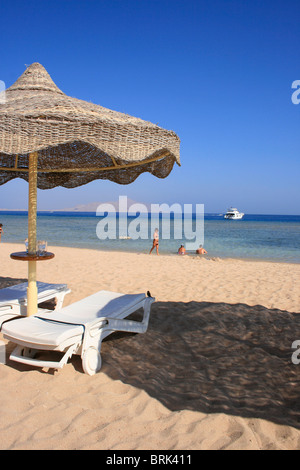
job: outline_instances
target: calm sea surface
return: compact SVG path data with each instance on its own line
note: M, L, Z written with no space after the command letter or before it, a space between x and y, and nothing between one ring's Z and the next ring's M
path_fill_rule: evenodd
M208 252L208 257L258 259L285 262L300 263L300 216L262 215L245 215L242 220L225 220L221 215L206 214L204 218L204 246ZM38 239L46 239L49 246L65 246L87 248L102 250L141 252L147 253L152 246L150 220L148 234L150 239L119 239L117 234L117 239L100 240L97 236L96 229L101 218L92 213L38 212ZM4 232L2 238L3 243L22 243L27 236L27 212L6 212L2 211L0 215L0 221L3 225ZM178 224L182 226L182 221L171 220L170 227L171 239L160 239L160 252L170 254L176 253L179 246L187 242L184 236L180 239L175 235ZM127 222L128 226L137 218L129 217ZM110 219L106 218L109 222L108 227L112 227L114 218ZM119 225L119 217L115 223L118 231Z

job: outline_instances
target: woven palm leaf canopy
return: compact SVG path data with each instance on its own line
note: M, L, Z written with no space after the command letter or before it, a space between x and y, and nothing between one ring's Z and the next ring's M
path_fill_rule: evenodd
M146 121L68 96L57 87L43 66L38 63L31 64L15 83L6 91L5 102L0 105L0 185L16 178L21 178L29 182L28 223L28 253L33 258L36 253L36 198L37 188L48 189L60 186L71 188L83 185L97 179L107 179L120 184L130 184L143 172L149 172L162 179L169 175L175 162L180 165L179 149L180 141L176 134ZM37 307L36 276L36 260L28 260L28 315L36 313Z

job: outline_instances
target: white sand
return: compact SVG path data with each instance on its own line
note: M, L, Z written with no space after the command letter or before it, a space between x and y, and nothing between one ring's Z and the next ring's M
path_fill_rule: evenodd
M0 365L0 449L166 449L300 449L300 367L291 363L291 343L300 337L300 265L292 264L230 260L209 260L200 257L113 253L79 249L54 247L55 259L38 263L38 280L46 282L67 283L72 290L65 300L66 305L102 289L133 293L150 291L157 301L153 306L148 331L143 336L118 333L110 336L102 345L103 369L92 378L82 373L80 357L75 357L60 371L55 373L7 361L7 365ZM21 250L22 246L1 243L1 288L27 279L27 263L10 260L9 253ZM7 354L13 349L13 345L4 340L7 345Z

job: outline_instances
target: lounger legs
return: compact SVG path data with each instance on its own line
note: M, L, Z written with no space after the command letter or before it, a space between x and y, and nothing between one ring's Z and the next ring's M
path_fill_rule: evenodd
M60 369L65 365L70 357L77 351L81 344L77 343L69 347L60 361L49 361L45 360L35 359L35 355L38 351L34 349L26 348L22 346L17 346L11 354L10 359L14 361L33 366Z

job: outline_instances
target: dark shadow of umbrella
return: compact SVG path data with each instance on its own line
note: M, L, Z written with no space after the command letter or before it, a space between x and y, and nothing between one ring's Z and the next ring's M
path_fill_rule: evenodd
M16 278L4 277L0 277L0 286L1 290L3 288L9 287L25 282L27 282L27 278Z
M291 359L293 351L291 347L293 341L300 338L300 315L256 305L197 302L182 303L178 302L158 302L153 305L148 332L144 335L112 334L102 345L103 371L110 377L144 390L152 397L158 400L170 410L189 410L207 413L225 413L242 417L267 419L279 424L289 425L300 429L300 383L299 378L300 366L294 365Z

